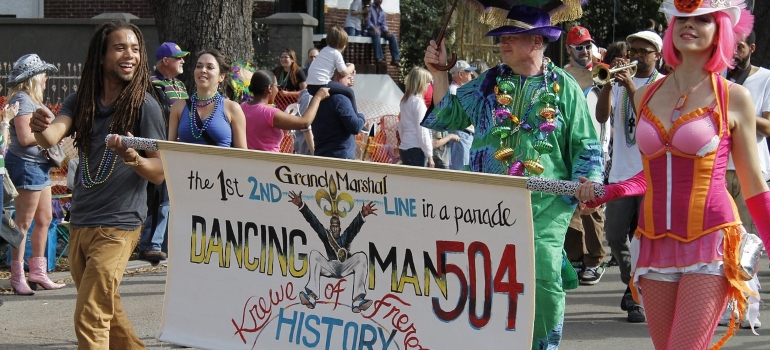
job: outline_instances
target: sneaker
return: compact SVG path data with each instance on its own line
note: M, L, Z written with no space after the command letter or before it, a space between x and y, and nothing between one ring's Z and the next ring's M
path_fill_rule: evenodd
M606 269L602 266L596 267L589 267L585 268L579 276L581 286L582 285L593 285L597 284L600 280Z
M734 301L729 301L725 310L725 311L720 318L718 324L720 326L729 326L731 319L731 313L735 318L737 323L739 323L741 328L746 329L752 328L745 314L742 320L738 320L738 314L737 310L734 310L735 305ZM761 321L757 320L754 325L754 328L761 328Z
M740 323L740 327L744 329L748 329L752 327L751 326L748 320L744 320ZM761 321L757 320L754 325L754 328L760 328L762 324Z
M142 260L151 261L149 262L157 263L163 260L167 260L167 254L159 250L144 250L146 251L142 251L139 255L139 259Z
M630 290L630 287L627 287L622 298L621 297L620 307L622 311L628 311L628 305L636 304L634 302L632 294Z
M613 255L609 261L608 260L607 266L618 266L618 263L614 256Z
M363 298L359 298L361 299L354 300L352 306L352 312L355 313L359 313L363 311L365 311L372 305L373 301Z
M299 296L301 304L304 305L310 309L314 309L316 305L317 300L315 297L314 293L307 288L305 288L305 291L300 292Z
M579 280L582 279L582 273L584 269L583 264L582 262L570 261L570 263L578 277Z
M632 323L638 323L645 322L646 320L645 312L643 307L635 303L628 307L627 314L627 322Z
M747 329L745 328L751 328L751 325L749 324L749 320L743 320L743 322L741 322L741 328ZM762 327L762 321L758 320L754 324L754 328L757 328Z

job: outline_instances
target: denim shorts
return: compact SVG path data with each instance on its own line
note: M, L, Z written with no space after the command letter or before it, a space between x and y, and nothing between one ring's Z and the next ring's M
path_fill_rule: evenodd
M31 162L24 160L8 151L5 158L5 165L11 179L16 188L25 190L38 191L42 190L46 187L51 186L51 182L49 173L51 166L48 162L42 163Z

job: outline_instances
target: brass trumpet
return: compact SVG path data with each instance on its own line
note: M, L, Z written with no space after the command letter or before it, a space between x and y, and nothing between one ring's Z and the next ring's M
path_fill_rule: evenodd
M612 84L614 81L613 75L618 72L628 69L632 69L630 71L631 76L635 75L637 68L637 61L633 61L627 64L621 64L614 67L610 69L603 65L599 65L595 66L592 70L592 78L594 82L598 85Z

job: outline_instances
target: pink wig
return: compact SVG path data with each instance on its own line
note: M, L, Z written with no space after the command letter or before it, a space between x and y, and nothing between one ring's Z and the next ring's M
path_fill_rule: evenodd
M703 68L712 72L720 72L729 67L732 68L732 60L738 38L744 37L750 33L753 26L754 18L747 10L741 10L741 14L739 22L734 26L729 16L720 10L711 14L715 19L717 26L717 32L715 38L715 49L711 58ZM675 69L681 62L680 52L673 46L673 28L677 17L673 17L670 22L663 41L663 58L668 65ZM724 30L722 29L732 28L732 30Z

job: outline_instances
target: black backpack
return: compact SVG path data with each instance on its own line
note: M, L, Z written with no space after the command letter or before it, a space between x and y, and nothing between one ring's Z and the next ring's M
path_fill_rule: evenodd
M154 228L157 224L159 211L159 207L166 190L165 183L161 185L156 185L148 181L147 188L147 214L148 216L152 215L152 222L149 223L145 222L145 225L150 225ZM160 85L152 84L153 94L160 106L165 122L167 134L170 115L171 102L165 92L164 88ZM139 136L140 132L141 118L134 124L134 135ZM144 152L140 151L141 156L145 156ZM152 235L148 238L152 240Z
M160 105L163 116L167 126L168 126L170 115L171 102L165 92L164 88L160 85L152 84L153 89L154 93L156 99Z

